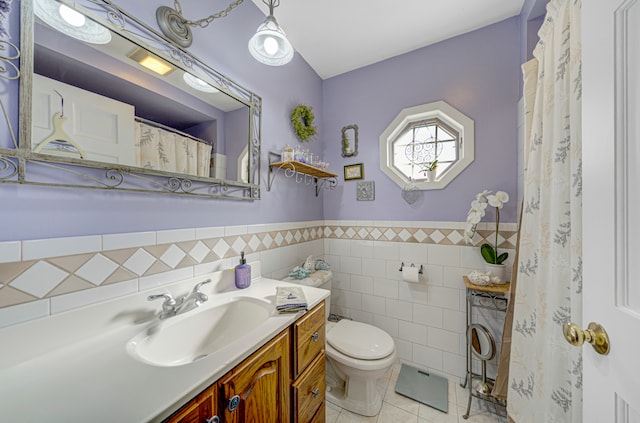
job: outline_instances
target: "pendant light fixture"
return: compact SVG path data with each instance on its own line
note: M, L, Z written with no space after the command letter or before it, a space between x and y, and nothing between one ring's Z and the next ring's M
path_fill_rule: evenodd
M226 17L229 12L241 4L244 0L234 0L223 10L204 18L193 21L186 19L182 14L182 9L178 0L174 0L174 8L166 6L160 6L156 11L156 19L159 26L164 35L181 47L186 48L192 44L193 38L191 27L196 27L205 28L215 19Z
M280 0L262 0L269 8L269 15L265 21L259 26L256 32L250 40L248 45L250 53L255 59L264 64L272 66L279 66L287 64L293 57L294 51L291 45L287 39L285 33L278 24L273 14L275 7L279 6Z

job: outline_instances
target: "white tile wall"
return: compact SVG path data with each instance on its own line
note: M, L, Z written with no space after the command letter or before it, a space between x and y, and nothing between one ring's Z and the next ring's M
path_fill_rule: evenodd
M22 260L29 260L69 255L98 252L101 251L102 243L102 236L94 236L72 237L36 240L22 241Z
M0 263L7 263L21 260L21 243L18 241L13 241L11 242L0 242Z
M334 280L332 294L332 312L360 321L372 324L384 330L393 337L400 360L458 381L464 377L466 366L466 292L462 278L473 270L483 270L484 263L477 247L340 239L325 239L325 260L331 264L334 272ZM476 314L476 319L490 329L497 340L501 339L503 320L503 313L482 311ZM419 284L402 281L402 273L398 271L401 262L425 267ZM414 222L381 222L380 227L399 226L420 227ZM497 363L497 357L488 366L488 375L494 375ZM325 223L345 226L346 221ZM479 367L474 362L474 367L479 372ZM452 228L450 223L442 227ZM431 221L429 227L435 227Z
M310 255L324 258L332 267L334 274L332 298L332 312L380 327L393 337L401 360L459 381L465 375L466 331L465 294L462 276L484 265L477 247L327 238L280 247L283 237L279 233L271 243L262 241L269 249L247 255L247 261L260 261L263 276L284 279L293 266L299 265ZM31 241L0 243L0 263L136 247L140 246L250 234L326 225L378 226L382 232L389 227L417 227L438 228L438 222L321 222L313 222L203 228ZM0 328L139 291L160 288L167 283L233 267L237 263L235 258L206 263L127 281L0 309ZM39 297L48 291L49 280L65 276L61 269L36 268L32 271L44 273L38 277L13 280L25 291ZM479 311L474 318L491 330L496 340L501 340L503 313ZM139 276L144 274L155 260L146 252L140 249L123 266ZM402 281L401 262L425 267L418 284ZM105 260L86 263L98 269L88 279L98 285L113 268ZM176 266L185 253L175 254L177 250L168 249L161 259L171 267ZM198 260L205 253L197 244L187 253ZM489 375L495 374L497 358L489 364ZM443 222L441 228L456 228L456 223ZM473 369L480 371L476 361Z

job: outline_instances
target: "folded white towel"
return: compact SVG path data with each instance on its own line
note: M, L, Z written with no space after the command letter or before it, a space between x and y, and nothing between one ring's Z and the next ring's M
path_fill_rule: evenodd
M276 308L279 313L295 313L302 310L307 310L308 305L302 287L276 287Z

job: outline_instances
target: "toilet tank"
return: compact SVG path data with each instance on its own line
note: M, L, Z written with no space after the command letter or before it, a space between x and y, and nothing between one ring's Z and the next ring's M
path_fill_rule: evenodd
M332 282L332 274L331 270L318 270L303 279L296 279L291 277L287 277L284 281L297 284L315 287L328 290L331 292ZM326 299L325 307L326 311L326 317L328 320L330 313L330 306L331 302L330 297Z

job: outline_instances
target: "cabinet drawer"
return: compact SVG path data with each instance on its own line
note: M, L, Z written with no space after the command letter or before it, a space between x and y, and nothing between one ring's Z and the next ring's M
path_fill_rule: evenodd
M310 362L316 357L319 352L324 350L325 342L325 304L322 302L301 318L294 324L294 344L296 350L294 368L294 379L301 374Z
M325 423L326 421L326 402L323 402L319 409L317 411L310 423Z
M294 415L299 423L310 423L314 418L319 408L324 404L325 398L325 356L323 351L313 362L308 368L293 385L293 395Z

